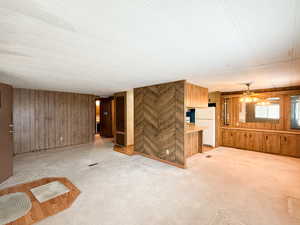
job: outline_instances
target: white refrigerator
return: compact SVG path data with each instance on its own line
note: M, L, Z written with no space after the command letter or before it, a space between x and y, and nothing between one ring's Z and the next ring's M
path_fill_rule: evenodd
M203 143L204 145L208 145L214 147L215 147L215 122L215 107L208 107L206 108L199 108L195 109L195 124L198 126L207 128L203 130Z

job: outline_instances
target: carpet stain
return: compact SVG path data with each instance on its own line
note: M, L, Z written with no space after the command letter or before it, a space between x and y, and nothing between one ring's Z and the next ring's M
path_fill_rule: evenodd
M98 163L93 163L91 164L87 165L90 167L98 165Z

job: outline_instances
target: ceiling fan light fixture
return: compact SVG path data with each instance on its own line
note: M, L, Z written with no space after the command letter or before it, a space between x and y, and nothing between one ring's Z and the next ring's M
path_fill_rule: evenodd
M255 95L255 93L250 91L250 87L251 83L246 83L245 85L247 86L247 90L243 93L243 96L239 99L241 103L242 102L247 103L251 103L258 102L259 100L259 98L252 95Z
M257 103L257 104L263 106L272 104L267 100L262 100Z
M240 102L251 103L260 101L259 100L259 98L250 96L244 96L246 97L242 97L240 98Z

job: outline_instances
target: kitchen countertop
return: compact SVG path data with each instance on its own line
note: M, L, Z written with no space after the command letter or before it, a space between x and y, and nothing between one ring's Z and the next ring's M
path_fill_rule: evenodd
M189 133L203 131L204 129L208 129L205 127L203 127L197 126L193 124L185 124L185 133Z

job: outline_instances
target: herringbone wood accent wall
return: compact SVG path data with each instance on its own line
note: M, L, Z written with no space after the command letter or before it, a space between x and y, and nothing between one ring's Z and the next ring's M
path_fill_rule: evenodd
M141 153L164 160L165 160L182 165L185 163L184 154L184 81L180 81L163 84L134 89L134 124L135 128L134 141L134 150ZM167 152L168 149L169 155Z
M80 144L87 143L93 141L95 129L95 97L91 95L46 91L23 89L14 89L13 106L14 136L14 153L16 154L33 151Z

